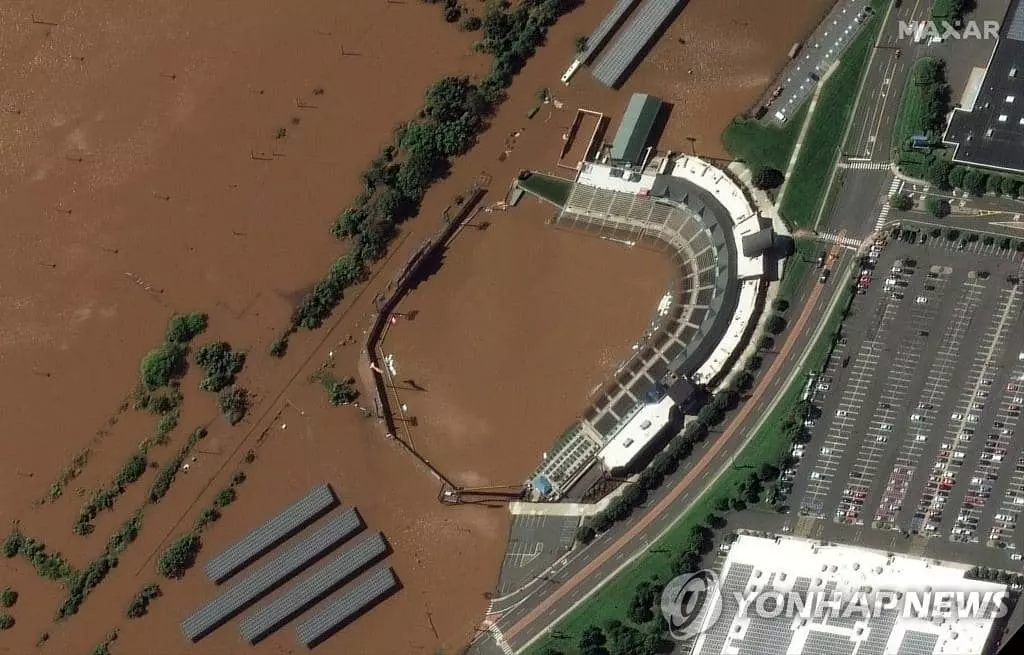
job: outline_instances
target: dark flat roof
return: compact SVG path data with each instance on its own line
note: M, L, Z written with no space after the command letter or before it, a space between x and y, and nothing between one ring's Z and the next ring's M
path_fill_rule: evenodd
M943 140L957 145L953 161L1012 171L1024 171L1024 0L1014 0L1009 8L1001 29L1000 36L972 111L955 110Z

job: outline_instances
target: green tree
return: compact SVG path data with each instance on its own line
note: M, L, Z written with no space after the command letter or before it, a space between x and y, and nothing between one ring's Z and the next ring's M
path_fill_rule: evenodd
M576 540L585 545L591 543L596 536L596 531L592 525L585 521L576 531Z
M927 176L929 181L940 189L949 190L950 186L949 177L952 167L949 162L941 159L938 159L931 164L928 170Z
M654 619L654 614L653 607L656 596L656 591L652 584L647 581L643 581L637 587L631 600L628 612L629 617L634 623L641 624L646 623Z
M764 190L768 190L775 189L781 186L784 181L785 177L783 173L777 169L768 167L763 167L758 169L754 172L752 181L755 187Z
M217 508L223 508L229 505L235 501L237 497L235 490L231 487L227 487L219 491L214 501L214 506Z
M1018 197L1020 184L1019 182L1009 177L1003 177L1001 181L1001 194L1007 197L1014 198Z
M188 569L192 567L201 547L201 541L198 535L190 532L184 535L171 544L159 558L157 566L159 573L165 577L173 579L182 577Z
M1001 194L1002 183L1005 178L997 174L988 174L986 182L986 193L997 195Z
M18 592L9 587L5 587L0 593L0 607L9 608L15 605L19 596Z
M963 188L964 178L968 170L965 166L957 165L952 168L949 174L948 180L951 187L959 189Z
M227 386L234 383L235 376L243 369L246 357L245 353L233 351L231 346L225 341L216 341L202 346L196 351L195 358L196 363L204 370L205 376L200 382L200 389L212 392L218 392Z
M247 412L250 404L248 392L245 388L234 386L230 386L223 389L218 395L217 403L221 412L231 425L235 425L243 419Z
M169 384L172 378L181 372L183 366L185 349L179 342L167 342L148 352L144 357L140 366L141 381L146 388L153 389Z
M577 36L574 40L574 49L577 54L580 54L586 50L588 43L588 37L584 36Z
M184 344L187 343L200 334L205 331L208 325L208 317L205 313L195 312L183 314L174 314L169 321L165 334L166 341Z
M0 630L8 630L14 626L15 622L14 618L10 614L4 613L0 613Z
M773 314L767 319L766 328L771 334L777 335L784 331L786 326L786 321L781 315Z
M977 196L982 196L985 192L987 179L987 175L978 169L970 168L964 176L963 185L963 189L972 195Z
M790 305L788 300L781 298L777 298L772 302L772 307L775 312L781 313L785 313L788 309Z
M596 649L602 648L608 640L602 629L598 626L590 625L581 632L578 642L578 647L581 653L594 653Z
M925 204L926 210L934 216L938 218L943 218L949 215L951 209L948 201L942 198L932 197L928 197Z
M482 21L479 17L472 15L467 15L460 21L459 28L461 31L468 32L476 31L480 29L482 25Z
M912 208L914 203L912 199L908 194L900 193L896 193L891 196L890 201L892 208L902 211L906 211Z

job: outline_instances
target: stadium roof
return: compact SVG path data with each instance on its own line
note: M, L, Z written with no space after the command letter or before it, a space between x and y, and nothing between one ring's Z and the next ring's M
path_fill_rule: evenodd
M742 252L745 257L755 257L773 249L774 242L774 231L770 228L765 228L759 231L742 238Z
M634 13L627 25L622 29L615 40L606 48L593 69L593 76L605 86L613 87L620 83L629 69L651 41L657 31L681 4L684 0L646 0Z
M1015 0L1009 8L977 99L970 111L955 109L944 137L945 142L957 144L953 161L1024 173L1024 0Z
M661 100L653 96L646 94L634 93L627 106L613 141L610 156L613 161L626 161L634 163L639 160L662 105Z
M398 581L390 568L384 567L373 572L346 591L342 595L328 603L318 612L297 626L296 633L300 642L307 647L311 647L319 643L372 606L380 601L397 588Z
M628 466L671 422L675 400L666 394L661 400L655 403L644 403L636 413L603 448L597 455L606 469L610 471Z
M857 592L869 594L960 591L1005 592L1006 585L965 579L964 574L969 567L862 548L786 537L765 538L742 535L731 547L720 576L721 616L696 639L691 655L881 655L898 652L902 655L943 655L957 653L983 654L994 620L977 611L978 618L966 616L941 618L903 611L902 607L868 605L870 612L860 612L851 601ZM741 609L736 594L743 598L770 593L781 599L793 594L810 601L807 615L785 614L772 618L757 613L758 602ZM836 597L847 602L817 605L812 601Z
M181 627L186 637L193 642L199 640L329 552L362 528L362 521L354 508L328 518L321 529L275 557L257 570L198 609L181 623Z
M697 335L669 365L669 369L691 378L717 347L719 338L726 330L731 321L739 300L737 244L732 236L732 218L729 212L716 197L692 181L673 175L657 175L650 190L650 194L681 207L685 207L698 216L712 237L718 257L718 270L716 274L714 294L710 304L710 319L705 319L701 324Z
M263 524L253 530L208 562L204 568L210 579L217 583L222 582L327 512L338 504L338 500L328 484L323 484L316 487L307 494Z
M387 545L381 533L375 533L362 539L339 556L314 572L311 576L294 584L282 595L243 619L239 627L242 637L250 643L255 644L277 630L296 616L339 587L371 563L387 553Z

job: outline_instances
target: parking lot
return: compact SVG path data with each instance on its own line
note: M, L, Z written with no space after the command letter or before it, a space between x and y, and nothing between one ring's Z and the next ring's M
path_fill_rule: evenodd
M802 107L826 72L839 58L865 25L865 20L871 12L870 5L854 0L846 0L837 3L796 55L786 66L777 78L772 90L761 102L768 110L762 120L778 125L783 124Z
M580 521L579 516L534 515L514 515L510 531L509 542L501 571L497 592L502 595L520 588L544 572L560 557L570 550Z
M1016 436L1024 395L1024 295L1022 255L993 243L931 236L919 231L910 243L891 238L875 247L876 257L865 261L857 281L833 280L828 284L854 283L860 287L837 347L821 375L808 381L807 392L821 414L809 423L810 442L793 448L799 460L793 484L792 506L804 516L961 542L1024 549L1017 522L1024 505L1024 456Z

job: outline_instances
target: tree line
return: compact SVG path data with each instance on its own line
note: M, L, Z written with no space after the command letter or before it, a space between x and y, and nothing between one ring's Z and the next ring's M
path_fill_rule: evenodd
M480 25L481 37L473 47L492 56L491 70L477 83L466 77L448 76L433 84L427 91L423 107L416 118L403 124L396 130L393 143L386 146L361 175L363 188L352 204L339 215L331 227L331 234L352 244L350 250L335 261L328 272L299 302L292 314L287 329L272 342L269 353L279 358L286 353L289 336L299 329L317 329L340 302L348 288L365 280L368 266L382 258L400 223L417 214L424 195L431 184L447 175L453 158L468 151L486 125L486 120L504 99L504 91L546 37L547 29L578 4L578 0L524 0L513 7L497 3L488 7Z

